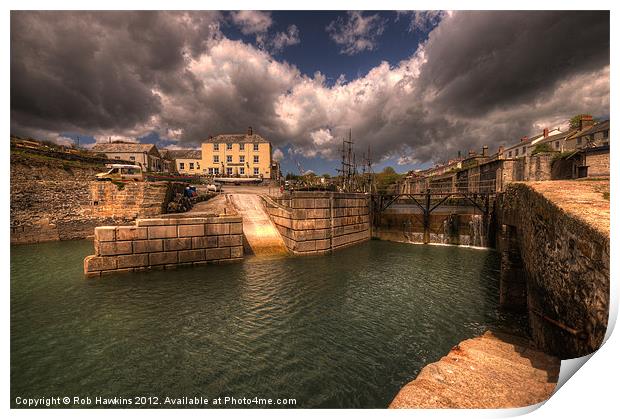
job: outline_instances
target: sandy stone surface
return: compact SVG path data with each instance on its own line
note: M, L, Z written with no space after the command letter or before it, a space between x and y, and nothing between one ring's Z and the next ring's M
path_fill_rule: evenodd
M536 182L527 182L527 185L532 187L536 191L540 193L563 210L583 220L595 228L609 236L610 232L610 180L585 180L548 181Z
M486 332L481 336L461 342L451 350L449 354L437 362L427 365L419 374L416 379L402 388L390 405L390 408L507 408L522 407L539 403L548 399L556 387L560 365L559 359L534 349L528 340L513 335L496 332Z

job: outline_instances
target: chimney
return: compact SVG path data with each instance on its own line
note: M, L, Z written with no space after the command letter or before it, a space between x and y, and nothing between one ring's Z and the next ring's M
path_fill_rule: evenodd
M543 138L547 138L549 135L549 130L548 128L544 128L543 133Z
M488 146L484 145L482 148L482 157L487 157L488 155Z
M250 136L254 135L253 134L253 130L251 126L249 126L247 131L247 135Z
M594 125L594 123L593 119L591 115L583 115L580 120L580 131L582 131Z
M462 151L458 150L458 159L461 159L461 152Z
M528 136L525 136L520 139L521 142L524 142L528 141Z

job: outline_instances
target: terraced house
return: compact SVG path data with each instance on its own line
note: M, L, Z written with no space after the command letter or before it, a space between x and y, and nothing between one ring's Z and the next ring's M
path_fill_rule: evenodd
M205 173L202 169L202 155L200 150L183 149L185 150L167 150L170 157L174 162L174 167L179 174L194 174L196 175Z

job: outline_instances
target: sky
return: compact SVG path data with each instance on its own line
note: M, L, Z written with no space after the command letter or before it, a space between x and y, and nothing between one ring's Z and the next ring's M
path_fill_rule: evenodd
M245 132L248 126L271 141L284 173L303 170L334 174L339 164L342 139L351 130L357 157L370 148L375 171L391 165L400 173L436 164L487 144L492 152L549 127L566 128L569 117L582 112L603 119L609 117L609 55L610 37L609 12L603 11L373 11L219 12L11 11L11 134L71 144L78 140L84 148L108 139L157 143L158 147L193 148L210 135Z

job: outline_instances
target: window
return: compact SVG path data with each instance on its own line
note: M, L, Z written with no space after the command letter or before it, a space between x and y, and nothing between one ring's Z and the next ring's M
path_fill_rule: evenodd
M512 157L512 151L509 151L508 153L508 157Z
M525 145L522 149L522 153L525 154L526 154L526 149Z
M253 172L255 176L258 176L259 174L259 170L258 168L254 168Z
M232 163L233 159L232 161L232 157L231 155L227 155L226 158L226 162L228 163Z
M214 174L214 168L209 168L208 170L208 174L210 175Z
M213 157L213 163L219 163L219 156L215 155Z
M245 156L241 155L240 157L239 155L239 163L245 163Z
M219 174L219 168L217 167L213 169L214 174L217 175Z
M232 175L232 169L231 167L227 167L226 170L226 174L228 175Z
M196 162L196 167L199 171L200 169L200 163L198 162Z
M243 167L239 168L239 173L240 175L244 175L245 173L245 171Z
M219 145L218 143L214 143L213 146L213 150L215 151L219 151Z
M137 160L136 159L135 156L130 156L130 160L133 161Z
M582 138L580 137L578 138L577 139L576 144L579 145L583 144L582 143Z
M259 163L259 156L255 155L254 157L253 155L253 161L255 164Z
M227 143L226 148L228 150L232 150L233 146L232 148L232 143Z
M605 131L603 131L603 138L606 139L609 137L609 131L607 130Z
M555 143L555 148L558 149L560 148L560 143L561 142L557 141Z
M189 170L194 170L194 164L195 163L191 162L189 164Z
M184 163L182 162L179 163L179 168L180 170L184 170Z
M516 149L515 152L515 156L518 156L519 154L519 149Z
M253 151L259 151L259 145L260 144L257 143L253 144Z
M244 143L240 143L239 147L240 149L240 151L244 151L245 147L244 148L245 144Z
M120 160L122 158L120 156L116 156L114 157L116 160Z

